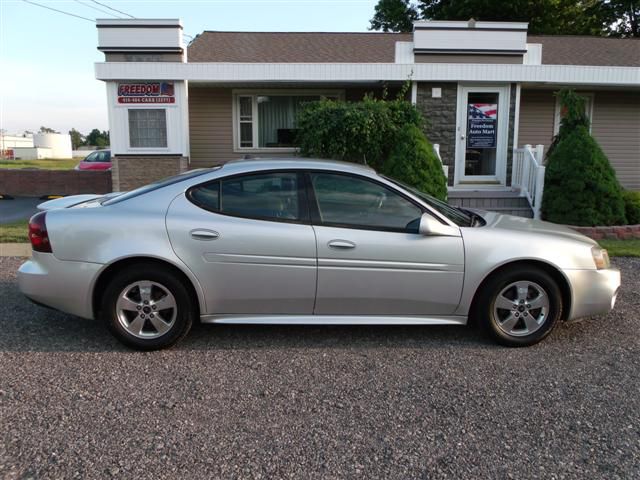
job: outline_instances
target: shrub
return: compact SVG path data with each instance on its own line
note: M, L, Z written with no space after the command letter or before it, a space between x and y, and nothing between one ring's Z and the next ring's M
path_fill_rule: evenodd
M622 224L626 223L624 202L621 188L616 178L615 173L606 156L588 130L589 123L584 113L584 100L569 89L558 93L565 116L561 122L560 130L549 150L547 161L542 209L543 217L552 222L586 226Z
M400 95L396 100L376 99L366 95L362 102L347 102L331 100L323 100L306 104L297 119L298 136L297 141L302 155L323 158L330 158L368 164L377 170L442 199L446 199L446 182L440 162L436 156L431 145L422 132L423 120L418 110Z
M443 172L441 164L432 147L420 129L414 125L407 125L398 132L395 138L395 143L383 168L383 173L444 201L446 201L447 195L446 179Z
M412 104L400 98L393 100L376 99L366 95L361 102L347 102L326 99L306 104L297 118L297 141L302 155L323 158L330 158L367 164L377 169L381 168L385 158L387 158L395 136L398 130L408 124L412 124L418 127L422 126L422 117Z
M640 191L623 191L623 197L625 204L625 210L627 222L630 224L640 224Z

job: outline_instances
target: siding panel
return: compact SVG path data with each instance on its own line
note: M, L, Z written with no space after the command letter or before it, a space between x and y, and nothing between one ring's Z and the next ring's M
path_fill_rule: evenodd
M592 133L609 159L616 171L619 180L626 189L640 190L640 92L602 92L596 91L594 97L592 125Z
M551 90L528 90L522 89L521 94L520 117L518 140L518 148L528 144L534 145L541 144L548 148L551 143L553 138L553 134L555 106L555 98Z
M231 89L217 88L189 88L189 111L191 168L206 167L223 163L241 156L233 152L232 94Z

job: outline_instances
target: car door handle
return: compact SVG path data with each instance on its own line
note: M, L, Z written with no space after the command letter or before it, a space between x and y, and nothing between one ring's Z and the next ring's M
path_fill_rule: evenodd
M201 229L195 229L190 232L191 237L197 240L203 240L205 241L214 240L220 237L219 233L211 230Z
M338 249L352 249L356 247L356 244L350 241L344 240L332 240L328 242L328 246L331 248Z

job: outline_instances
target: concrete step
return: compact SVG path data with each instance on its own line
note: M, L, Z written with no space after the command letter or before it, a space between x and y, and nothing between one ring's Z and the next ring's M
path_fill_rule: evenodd
M520 196L519 192L507 191L473 191L449 191L448 197L448 201L451 205L466 208L474 208L530 218L533 218L533 212L530 207L528 201L525 197Z

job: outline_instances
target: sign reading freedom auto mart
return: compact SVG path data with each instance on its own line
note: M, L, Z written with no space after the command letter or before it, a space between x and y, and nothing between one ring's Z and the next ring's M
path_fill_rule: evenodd
M118 103L123 104L170 104L175 103L175 95L173 82L147 82L145 83L123 83L118 85Z

